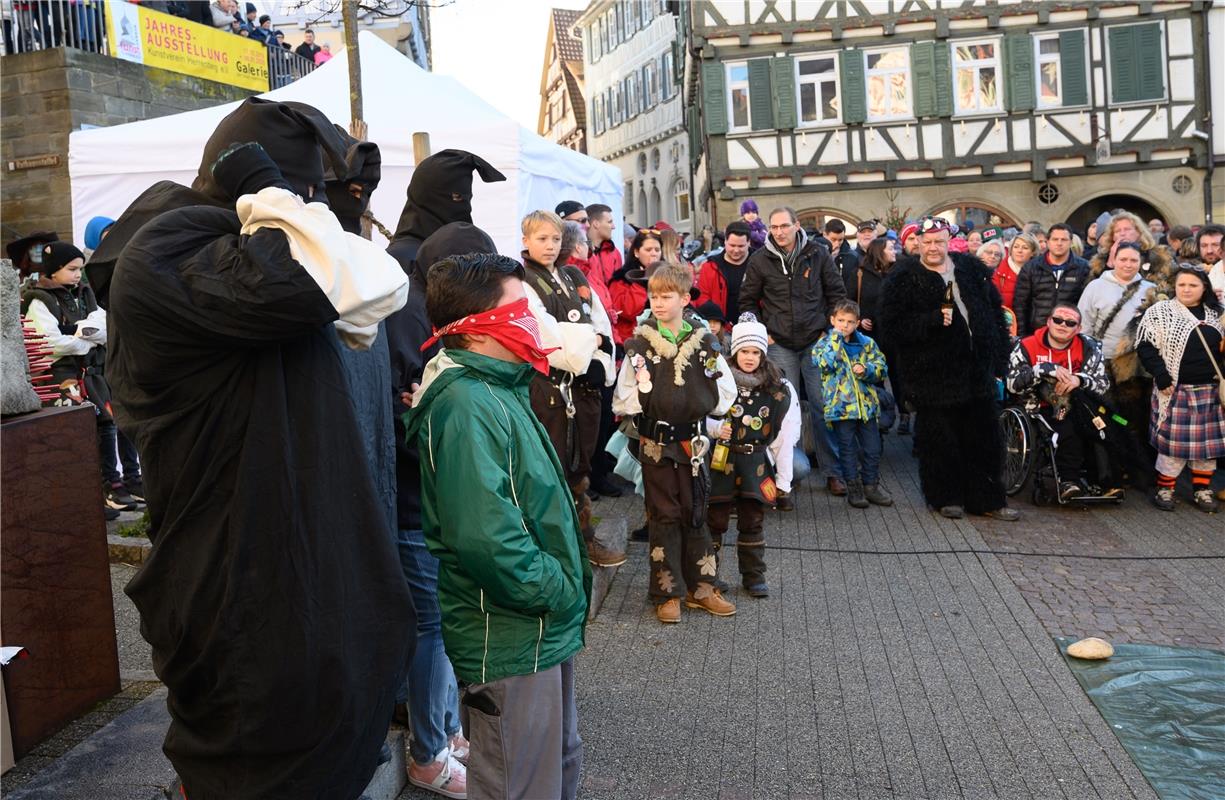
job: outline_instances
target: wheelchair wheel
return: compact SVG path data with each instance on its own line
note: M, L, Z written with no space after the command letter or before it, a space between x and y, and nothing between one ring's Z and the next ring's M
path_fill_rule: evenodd
M1007 496L1013 496L1020 492L1028 479L1033 469L1035 460L1036 439L1032 424L1022 410L1015 407L1005 407L999 418L999 422L1004 449L1004 483Z

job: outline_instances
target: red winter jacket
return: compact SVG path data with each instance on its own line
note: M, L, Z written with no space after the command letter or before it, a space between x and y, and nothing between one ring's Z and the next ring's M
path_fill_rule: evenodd
M617 344L622 344L632 336L639 316L647 305L647 293L645 284L627 281L624 275L629 271L624 267L617 272L609 286L611 301L609 314L611 318L616 313L613 329L614 339Z
M700 293L692 305L696 308L707 302L712 302L719 306L728 320L732 320L738 317L737 310L727 308L728 294L727 282L715 260L711 259L703 264L698 276L696 287Z
M610 241L605 241L598 247L593 247L583 271L592 287L606 307L612 318L610 287L614 274L623 266L622 255L619 249Z

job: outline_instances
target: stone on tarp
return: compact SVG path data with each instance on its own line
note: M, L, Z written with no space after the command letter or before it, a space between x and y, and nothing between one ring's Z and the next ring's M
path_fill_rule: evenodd
M1110 658L1115 653L1112 645L1104 640L1096 637L1089 637L1080 640L1068 646L1066 651L1068 655L1085 660L1102 660Z
M18 273L9 259L0 259L0 346L0 362L6 366L0 378L0 411L4 416L37 411L42 405L31 384L20 315L20 286Z

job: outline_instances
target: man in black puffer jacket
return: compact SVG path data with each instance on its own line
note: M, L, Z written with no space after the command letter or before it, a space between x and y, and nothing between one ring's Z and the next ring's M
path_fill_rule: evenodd
M1044 327L1055 306L1062 303L1076 305L1092 275L1089 262L1070 253L1072 232L1068 225L1059 223L1051 226L1047 234L1047 252L1036 256L1026 263L1017 276L1013 307L1017 320L1019 336L1024 337Z
M961 518L966 511L1012 522L1020 515L1007 506L1002 479L1002 451L997 421L997 399L1010 348L999 294L991 281L990 270L974 256L948 253L948 241L955 228L941 218L926 218L920 225L919 256L900 259L883 283L878 330L888 350L896 353L907 399L916 409L915 446L919 456L921 488L929 506L950 518Z
M749 257L739 296L739 313L752 312L765 324L770 337L768 355L794 387L804 387L812 415L804 423L811 426L817 456L828 487L834 495L844 495L847 489L839 476L835 448L825 426L821 375L810 355L813 345L829 327L829 319L835 304L846 297L846 291L834 261L825 247L809 239L798 223L796 213L791 208L780 208L770 212L769 235L765 245Z

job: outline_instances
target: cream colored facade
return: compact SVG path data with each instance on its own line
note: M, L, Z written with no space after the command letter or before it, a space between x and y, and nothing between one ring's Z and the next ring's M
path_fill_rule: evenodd
M663 221L680 231L693 231L687 133L683 123L683 103L675 61L683 51L678 45L678 17L667 10L669 4L656 0L603 0L590 4L576 24L583 31L587 111L588 154L621 168L623 176L625 217L639 227ZM593 47L593 38L601 41L601 47Z

